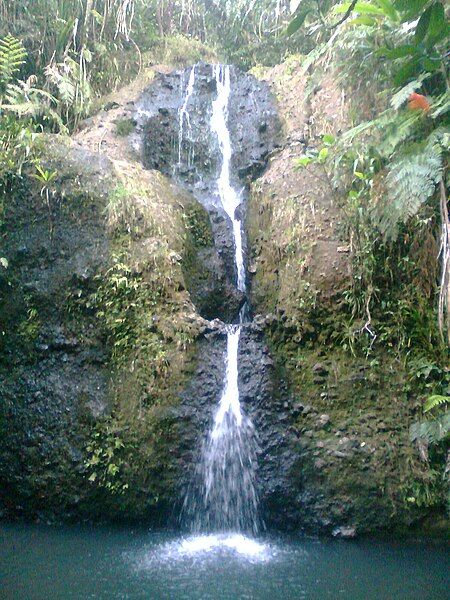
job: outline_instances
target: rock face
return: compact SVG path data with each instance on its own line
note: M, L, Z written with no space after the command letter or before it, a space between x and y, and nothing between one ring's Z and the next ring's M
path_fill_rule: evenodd
M207 125L216 91L211 65L198 65L198 89L190 117L191 130L181 151L196 153L189 165L173 172L167 166L177 164L178 109L183 96L173 91L190 71L159 75L136 105L136 130L129 140L142 133L144 170L136 163L126 141L113 138L113 123L107 111L85 126L74 142L64 142L53 136L45 139L44 167L57 174L46 206L31 178L9 205L6 231L8 270L1 273L3 338L0 423L2 442L0 449L1 510L9 516L55 519L150 519L160 522L176 521L188 476L223 389L225 340L223 323L203 320L219 317L230 323L235 318L244 299L235 286L234 251L227 217L218 204L216 181L220 167L219 150ZM260 492L263 506L280 505L285 495L285 466L292 458L282 413L285 400L274 400L273 366L259 329L251 325L244 329L240 348L243 405L260 429L261 455ZM246 187L251 177L260 172L274 141L277 123L268 87L237 71L233 73L231 122L237 177L233 184ZM91 153L100 144L97 131L107 125L107 133L101 140L113 157ZM169 174L184 187L184 191L152 167ZM208 214L187 190L192 190L209 210Z
M129 163L119 164L85 150L75 143L48 136L44 141L48 151L42 162L48 170L58 172L47 206L32 181L14 194L7 207L3 255L8 257L9 266L0 273L2 338L0 390L0 496L1 510L10 516L53 518L162 518L171 508L183 467L181 436L176 435L177 425L171 413L195 360L195 342L205 325L192 304L185 281L201 278L205 267L199 255L213 249L211 235L202 238L195 228L199 221L209 222L206 213L194 198L170 183L164 176Z
M143 94L132 99L125 112L136 128L125 141L111 138L115 122L109 118L106 136L100 115L70 143L49 136L43 166L58 173L46 203L35 181L29 177L8 202L1 255L8 258L9 268L0 267L2 347L0 366L0 511L4 516L44 519L145 519L162 524L177 523L181 502L223 388L226 339L222 321L233 322L244 300L235 285L234 253L229 220L218 203L216 181L220 167L219 150L210 130L211 104L216 91L212 65L199 64L179 149L179 109L184 105L191 69L157 75ZM321 164L295 171L293 159L328 133L336 133L347 126L346 105L332 78L325 79L309 101L301 102L307 81L292 64L274 68L265 84L233 69L230 115L235 181L249 197L240 216L246 222L252 306L260 314L242 328L238 357L241 401L259 435L258 488L262 518L268 527L319 532L345 538L379 529L407 526L428 512L406 502L416 478L427 472L408 440L408 427L420 405L400 364L390 356L376 355L370 364L339 347L334 338L346 328L340 300L350 281L347 241L342 235L339 191L331 187ZM276 96L285 131L281 138L269 85ZM97 153L98 146L111 150L111 157Z
M349 317L345 311L344 294L350 287L349 241L344 237L342 202L339 189L332 184L323 165L313 162L305 168L296 168L294 160L309 150L321 147L323 134L337 135L349 127L349 103L332 73L305 75L299 62L292 59L267 72L265 78L277 99L284 134L279 151L272 154L267 169L251 187L246 220L251 278L251 302L266 336L274 362L275 378L287 380L290 397L287 409L280 417L286 420L285 431L293 431L290 447L296 459L282 458L286 468L283 485L288 494L270 515L284 514L283 525L345 537L386 528L404 528L428 515L431 510L408 501L408 491L419 485L426 485L427 470L408 438L409 425L417 419L420 399L399 361L386 353L374 353L370 367L364 356L349 352L355 332L345 333Z

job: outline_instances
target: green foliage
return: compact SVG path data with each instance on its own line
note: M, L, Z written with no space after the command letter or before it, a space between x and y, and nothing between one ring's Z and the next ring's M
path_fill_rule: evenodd
M424 406L424 412L428 412L438 407L441 407L447 404L450 404L450 396L445 396L436 394L429 397L426 402Z
M99 423L96 427L89 442L86 446L86 459L84 465L86 469L86 475L91 483L104 489L113 494L122 494L126 492L130 486L126 476L127 461L134 449L124 442L122 436L122 432L112 425L112 420Z
M444 508L448 503L445 475L439 469L430 469L424 478L413 482L403 488L403 493L404 499L407 504L416 506L420 508Z
M132 119L126 118L128 119L121 119L116 122L115 132L117 136L124 137L130 135L134 131L135 127L135 121Z
M0 192L7 190L10 183L11 178L20 177L23 167L27 161L33 162L37 148L36 146L37 132L36 126L32 120L19 120L11 114L0 116Z
M194 204L188 206L183 214L188 231L192 234L195 247L207 247L213 245L213 239L210 221L208 214L200 205Z
M36 341L41 328L41 321L40 321L37 309L34 307L29 307L26 314L26 318L22 320L19 324L18 329L18 334L22 339L23 343L27 346L32 343Z
M104 274L98 276L99 287L95 293L90 296L88 307L94 306L98 318L105 323L106 332L112 348L112 358L120 363L133 348L136 341L136 324L139 295L141 281L140 277L133 273L130 267L126 264L121 256L115 255L113 259L113 266Z
M430 444L437 444L448 438L450 431L450 412L447 412L439 418L433 420L414 423L410 428L410 437L411 441L424 440Z
M207 62L215 62L216 58L215 54L210 48L200 41L181 34L176 34L159 39L153 40L148 49L143 55L144 64L162 63L181 67L202 61Z
M407 221L416 214L425 202L434 195L435 190L443 175L443 149L438 142L434 143L436 135L425 144L416 144L400 154L397 158L390 163L385 180L387 192L386 200L380 200L373 210L374 221L385 238L394 239L397 235L398 225Z
M19 72L27 57L27 53L21 41L10 34L0 40L0 91L12 80L14 75Z

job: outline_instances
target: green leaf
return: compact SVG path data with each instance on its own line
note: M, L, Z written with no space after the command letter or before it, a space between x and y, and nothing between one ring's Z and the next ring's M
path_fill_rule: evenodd
M437 98L432 104L432 110L430 114L431 118L436 118L443 114L445 114L450 111L450 93L446 92Z
M310 8L305 8L298 12L291 22L289 24L286 30L286 35L291 36L301 28L307 16L310 12Z
M398 19L398 14L393 4L390 0L375 0L378 5L383 8L385 15L391 19L393 21L397 21Z
M367 15L361 15L349 21L348 22L349 25L359 25L370 26L374 26L378 24L377 20Z
M312 158L307 156L305 156L295 159L295 166L300 167L305 167L309 165L312 161Z
M391 59L403 58L407 56L413 55L417 53L417 48L413 45L405 45L392 49L388 49L390 48L383 47L376 51L376 55L385 57Z
M329 153L329 149L325 147L321 149L318 155L318 159L321 163L325 162L328 157Z
M354 8L354 11L360 14L367 15L382 16L386 16L385 11L381 8L372 4L364 2L357 2ZM344 2L346 3L337 6L334 11L339 14L345 14L351 6L351 2Z
M93 16L97 23L101 25L103 23L104 19L103 15L102 15L97 11L94 8L91 12L92 16Z
M390 103L395 110L399 109L402 104L407 101L411 94L421 88L422 84L422 80L420 78L411 82L406 85L393 96Z
M89 481L94 482L97 478L97 474L98 473L94 472L90 475L89 480Z
M433 9L433 5L432 7L427 8L421 16L416 27L415 34L415 40L416 44L421 43L425 38L427 34Z
M329 145L331 146L335 144L336 140L336 139L333 135L329 134L325 134L322 139L324 143L324 144Z
M420 62L418 58L414 57L400 68L395 75L393 79L395 86L403 86L410 79L416 75Z
M407 13L408 17L416 15L417 17L419 13L429 0L394 0L394 6L398 11Z
M430 7L430 16L428 26L427 35L428 43L433 44L440 39L446 34L447 30L447 24L446 20L444 7L440 1Z
M442 406L446 404L450 404L450 398L449 396L437 395L431 395L427 400L424 406L424 412L427 412L439 406Z

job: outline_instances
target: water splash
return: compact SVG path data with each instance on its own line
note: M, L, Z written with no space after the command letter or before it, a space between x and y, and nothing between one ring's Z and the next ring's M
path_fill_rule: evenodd
M178 117L179 121L178 150L178 166L181 166L182 160L182 150L184 131L184 125L185 119L189 128L190 126L190 121L188 109L188 105L191 97L194 91L195 83L195 64L191 69L189 76L187 87L185 92L184 101L179 111ZM184 86L184 81L182 77L181 83L182 93Z
M241 326L229 326L227 336L227 348L226 371L224 386L220 402L214 417L213 425L204 443L193 481L185 498L184 511L187 515L195 532L208 531L245 531L257 534L259 527L257 510L258 502L256 487L256 458L258 446L255 431L251 421L242 410L239 398L238 379L238 350Z
M213 65L213 72L217 88L217 97L212 104L211 130L217 136L222 156L222 162L220 174L217 183L221 203L232 223L235 246L235 260L237 271L237 288L244 293L246 288L241 223L236 217L236 211L242 200L241 193L235 190L231 184L230 167L231 169L232 148L230 132L228 128L228 108L231 91L230 67L226 65Z

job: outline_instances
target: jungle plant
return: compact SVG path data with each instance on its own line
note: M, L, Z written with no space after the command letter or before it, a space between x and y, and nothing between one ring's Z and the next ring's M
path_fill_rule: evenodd
M130 447L127 448L120 432L110 421L97 425L88 444L86 446L86 459L84 464L89 481L93 484L105 489L113 494L124 494L129 487L129 483L126 479L126 474L127 456L130 451Z
M117 136L124 137L130 135L134 131L135 127L135 120L127 118L129 119L121 119L116 122L116 126L115 131Z
M340 84L352 90L356 85L357 93L362 94L355 74L364 63L372 72L371 80L379 87L379 106L383 107L373 119L363 121L339 137L335 143L324 143L322 147L297 160L298 167L306 166L312 161L322 162L338 186L346 185L348 193L347 215L354 267L354 279L361 282L359 293L355 287L352 303L353 316L365 314L366 320L363 329L371 335L371 307L377 298L377 272L383 261L375 258L374 251L382 259L382 252L392 253L395 245L404 244L405 226L410 229L412 222L423 223L426 214L429 230L440 219L441 275L439 279L438 324L442 339L450 342L450 227L446 186L450 140L448 121L450 98L446 48L449 30L442 2L436 0L411 2L383 0L367 2L346 2L322 11L319 17L323 27L335 30L321 52L314 51L314 58L326 64L330 53L334 53L334 64L338 61ZM302 3L295 26L307 26L313 18L312 3Z
M5 92L7 84L11 82L14 76L19 72L27 57L27 53L21 41L10 34L0 40L0 94Z
M43 169L42 165L36 164L36 173L31 176L41 184L40 194L45 200L48 210L48 214L50 237L53 233L53 227L52 210L50 198L52 192L51 185L55 180L57 176L57 171L50 171Z

